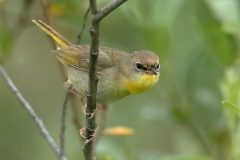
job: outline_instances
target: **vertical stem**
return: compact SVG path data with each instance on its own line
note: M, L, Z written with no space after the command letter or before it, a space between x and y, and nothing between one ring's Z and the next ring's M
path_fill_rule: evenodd
M59 156L60 160L64 160L65 152L65 134L66 124L65 126L66 120L67 104L70 94L68 91L65 96L63 105L62 110L61 118L60 123L60 154Z
M85 12L83 21L80 32L79 33L77 36L77 40L76 44L79 45L81 41L83 34L85 30L88 17L90 9L90 8L89 6L86 12Z
M97 70L96 72L98 58L99 50L99 31L100 21L111 12L126 1L127 0L114 0L108 5L100 11L97 10L97 5L96 0L89 0L90 5L91 17L92 15L91 22L91 27L90 31L91 39L90 56L89 65L89 81L88 85L87 106L86 111L85 132L85 144L83 148L83 149L85 160L91 160L95 159L94 156L94 141L96 136L95 131L96 133L96 123L95 119L96 103L97 83L98 83Z
M91 37L90 57L89 70L89 82L88 86L89 86L87 98L86 118L85 125L85 135L86 135L84 148L83 149L85 160L93 160L94 158L94 139L96 127L95 116L94 111L95 113L96 107L96 100L97 84L98 82L96 68L98 59L99 47L99 23L97 22L95 23L92 18L90 33ZM89 0L92 17L94 17L97 13L97 9L96 0Z

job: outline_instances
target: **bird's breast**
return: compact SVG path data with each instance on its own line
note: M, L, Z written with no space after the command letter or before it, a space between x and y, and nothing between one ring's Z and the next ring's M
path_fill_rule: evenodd
M136 94L140 93L153 86L158 80L158 75L154 75L145 74L138 76L136 79L132 80L126 80L126 85L127 89L130 94Z

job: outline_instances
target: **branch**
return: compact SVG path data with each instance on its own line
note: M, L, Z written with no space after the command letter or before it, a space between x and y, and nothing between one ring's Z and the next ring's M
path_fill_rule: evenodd
M51 17L49 9L50 8L50 4L48 0L40 0L41 6L42 6L43 14L44 17L46 22L50 25L52 25L51 21Z
M94 158L94 142L96 129L95 114L94 114L96 110L96 97L98 80L97 75L97 70L96 72L98 58L99 50L99 29L100 21L111 12L119 6L124 2L127 0L114 0L108 5L98 12L97 9L97 5L96 0L89 0L91 13L92 15L90 34L91 36L90 59L89 62L89 78L87 100L86 116L85 127L85 144L83 148L83 149L85 160L93 160Z
M68 95L71 93L67 93L64 100L63 105L61 119L60 139L60 159L63 160L64 156L64 147L65 139L64 141L65 131L65 121L66 107L69 100L69 96L73 97L73 95ZM53 25L52 16L51 16L49 8L50 8L50 4L48 0L40 0L40 1L42 8L44 18L47 23L51 26ZM58 63L61 71L62 77L65 78L66 76L64 69L65 68L61 65L63 64ZM53 49L56 49L56 44L54 40L49 36L48 37L48 38L50 42ZM73 99L71 99L72 104L76 105L75 104L73 101ZM76 107L75 105L74 107Z
M9 87L16 96L19 101L24 109L25 109L34 121L38 128L39 128L40 132L43 137L47 142L58 157L60 157L60 149L59 147L54 140L45 126L43 122L38 116L35 112L30 104L23 96L17 88L16 86L10 78L3 67L0 64L0 73ZM61 160L67 160L67 159L64 155L64 158Z
M46 22L51 26L53 26L51 16L49 9L50 8L50 4L48 0L40 0L41 6L42 6L43 14L44 17ZM56 44L54 40L48 36L49 38L50 43L51 41L51 44L55 50L56 47ZM62 67L61 70L63 70Z
M98 82L96 69L97 65L99 50L99 23L94 23L94 21L92 20L90 32L91 38L90 56L89 69L89 77L87 101L86 115L85 128L85 143L83 149L85 160L93 160L94 158L94 143L93 141L96 129L95 115L94 113L96 109L96 100L97 84ZM95 16L97 13L97 9L96 0L89 0L90 4L90 8L92 16Z
M77 97L72 94L70 96L71 100L70 98L71 102L71 108L73 116L73 122L78 132L79 132L79 129L82 128L82 121L81 117L82 111L81 107L82 103L80 103L78 97ZM80 138L82 139L81 135Z
M99 22L110 13L122 4L128 0L113 0L113 1L98 11L96 15L94 17L93 21L95 22Z
M81 29L77 36L77 40L76 44L78 44L79 45L81 41L82 37L86 27L86 24L88 16L90 9L90 7L88 7L88 8L84 15L83 24L82 23Z
M66 125L65 127L66 116L67 104L70 94L69 92L66 92L65 98L63 103L62 112L60 123L61 123L60 128L60 160L64 160L65 154L65 131Z

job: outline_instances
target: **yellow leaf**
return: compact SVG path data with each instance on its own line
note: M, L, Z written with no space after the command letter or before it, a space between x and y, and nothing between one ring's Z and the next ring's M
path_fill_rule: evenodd
M135 134L135 130L131 128L120 126L117 127L107 128L102 132L106 135L116 135L125 136L129 136Z
M54 3L50 5L49 10L51 14L51 15L56 16L62 15L63 13L64 8L63 5L55 3Z

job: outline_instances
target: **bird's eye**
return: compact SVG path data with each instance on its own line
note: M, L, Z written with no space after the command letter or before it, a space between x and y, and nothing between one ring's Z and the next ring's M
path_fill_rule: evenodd
M159 68L159 64L156 64L152 66L153 69L158 70Z
M137 64L135 65L137 70L139 70L143 69L143 65L139 63L135 63Z

